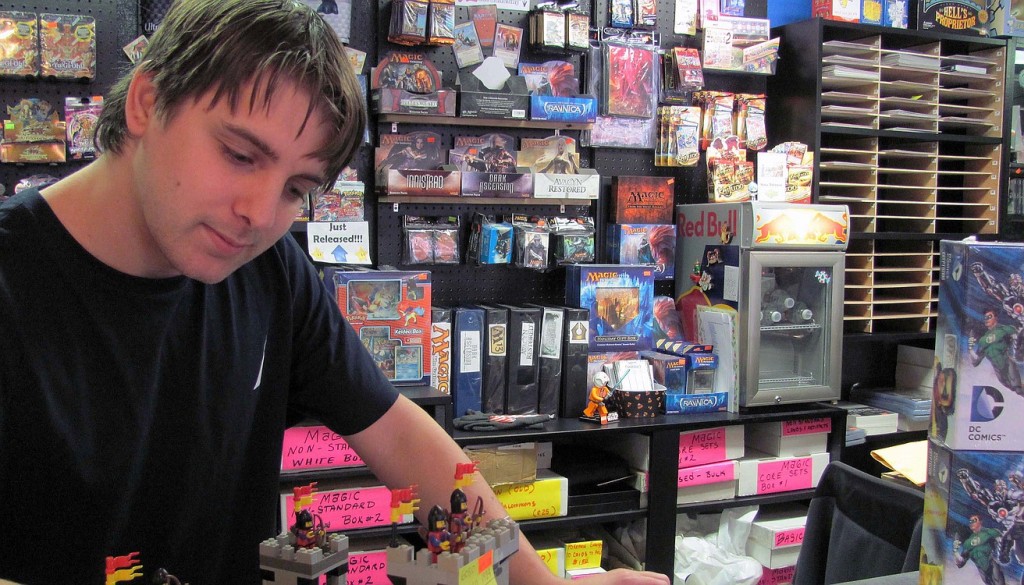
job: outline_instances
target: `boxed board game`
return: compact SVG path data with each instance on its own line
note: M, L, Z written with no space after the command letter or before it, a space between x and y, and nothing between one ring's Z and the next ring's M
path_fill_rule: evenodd
M572 306L590 309L590 351L595 352L628 351L649 349L652 344L654 275L652 268L643 266L624 266L609 264L584 265L574 264L566 266L566 303Z
M431 273L427 271L371 270L347 270L328 267L324 271L324 281L337 302L342 313L353 327L364 345L387 378L397 385L417 385L429 383L431 379Z
M922 583L941 585L961 585L985 583L1020 583L1024 571L1024 527L1018 513L1024 481L1024 454L986 451L953 451L930 440L928 454L920 566Z
M917 0L916 5L917 29L924 31L933 31L980 36L1021 35L1020 22L1016 17L1018 9L1017 3L1003 2L993 2L979 3L972 0Z
M1020 365L1024 358L1024 282L1020 269L1024 264L1024 245L1016 243L944 241L940 243L939 301L935 347L935 374L931 438L955 450L1024 451L1024 435L1020 431L1020 422L1024 416L1024 387Z
M633 176L618 176L612 178L611 209L610 219L612 223L625 224L670 224L674 221L675 177Z

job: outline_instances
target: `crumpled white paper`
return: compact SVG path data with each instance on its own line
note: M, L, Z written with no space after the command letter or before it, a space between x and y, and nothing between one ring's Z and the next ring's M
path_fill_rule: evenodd
M708 532L707 517L699 517L696 521L681 515L676 524L680 531L675 540L674 585L756 585L762 574L761 564L744 554L746 542L753 521L756 515L757 507L726 509L720 516L716 532Z

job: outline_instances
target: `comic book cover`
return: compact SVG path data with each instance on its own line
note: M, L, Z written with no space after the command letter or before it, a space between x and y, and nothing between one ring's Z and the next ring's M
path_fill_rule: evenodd
M605 44L605 89L606 113L613 116L649 118L654 114L653 93L655 87L654 78L656 65L655 54L648 48L629 45Z
M421 53L411 52L389 52L378 64L373 70L370 89L391 88L401 89L412 93L421 94L431 93L442 88L441 75L434 64Z
M521 147L517 154L517 162L518 166L530 168L534 173L573 174L578 173L580 168L580 156L577 150L576 142L572 137L557 135L540 139L522 138Z
M579 94L579 80L576 74L574 65L570 62L559 60L553 60L540 63L520 63L518 73L525 79L530 95L555 96L574 96Z

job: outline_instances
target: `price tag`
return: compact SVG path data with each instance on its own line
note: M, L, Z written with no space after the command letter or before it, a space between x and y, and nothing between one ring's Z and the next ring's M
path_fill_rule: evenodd
M314 514L320 515L328 532L333 532L391 525L390 511L391 492L384 486L325 491L314 494L311 510ZM290 525L293 521L294 496L289 494L284 497L284 525ZM411 522L411 515L407 515L403 522Z
M831 432L831 418L816 418L814 419L807 419L784 421L782 424L782 436L791 436Z
M493 551L488 551L475 562L471 562L460 569L458 581L459 585L489 585L497 583L493 568Z
M281 471L288 471L360 466L366 464L342 437L324 426L293 427L285 430L282 452Z
M569 543L565 544L566 556L566 570L571 570L600 567L603 544L601 540L589 541Z
M758 464L757 468L758 478L756 494L766 494L812 488L813 479L812 475L813 467L813 459L808 457L771 461Z
M558 549L542 549L537 551L538 555L551 572L556 576L563 576L560 570Z
M726 460L726 431L724 427L704 430L681 434L679 448L679 460L678 464L679 468L690 467Z

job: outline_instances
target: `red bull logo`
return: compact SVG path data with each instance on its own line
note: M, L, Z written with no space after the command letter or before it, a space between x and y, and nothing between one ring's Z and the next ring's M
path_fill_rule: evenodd
M731 209L723 213L712 211L701 211L696 217L688 216L681 212L678 221L678 237L684 237L715 238L719 237L723 231L727 230L731 233L736 233L738 221L738 209Z

